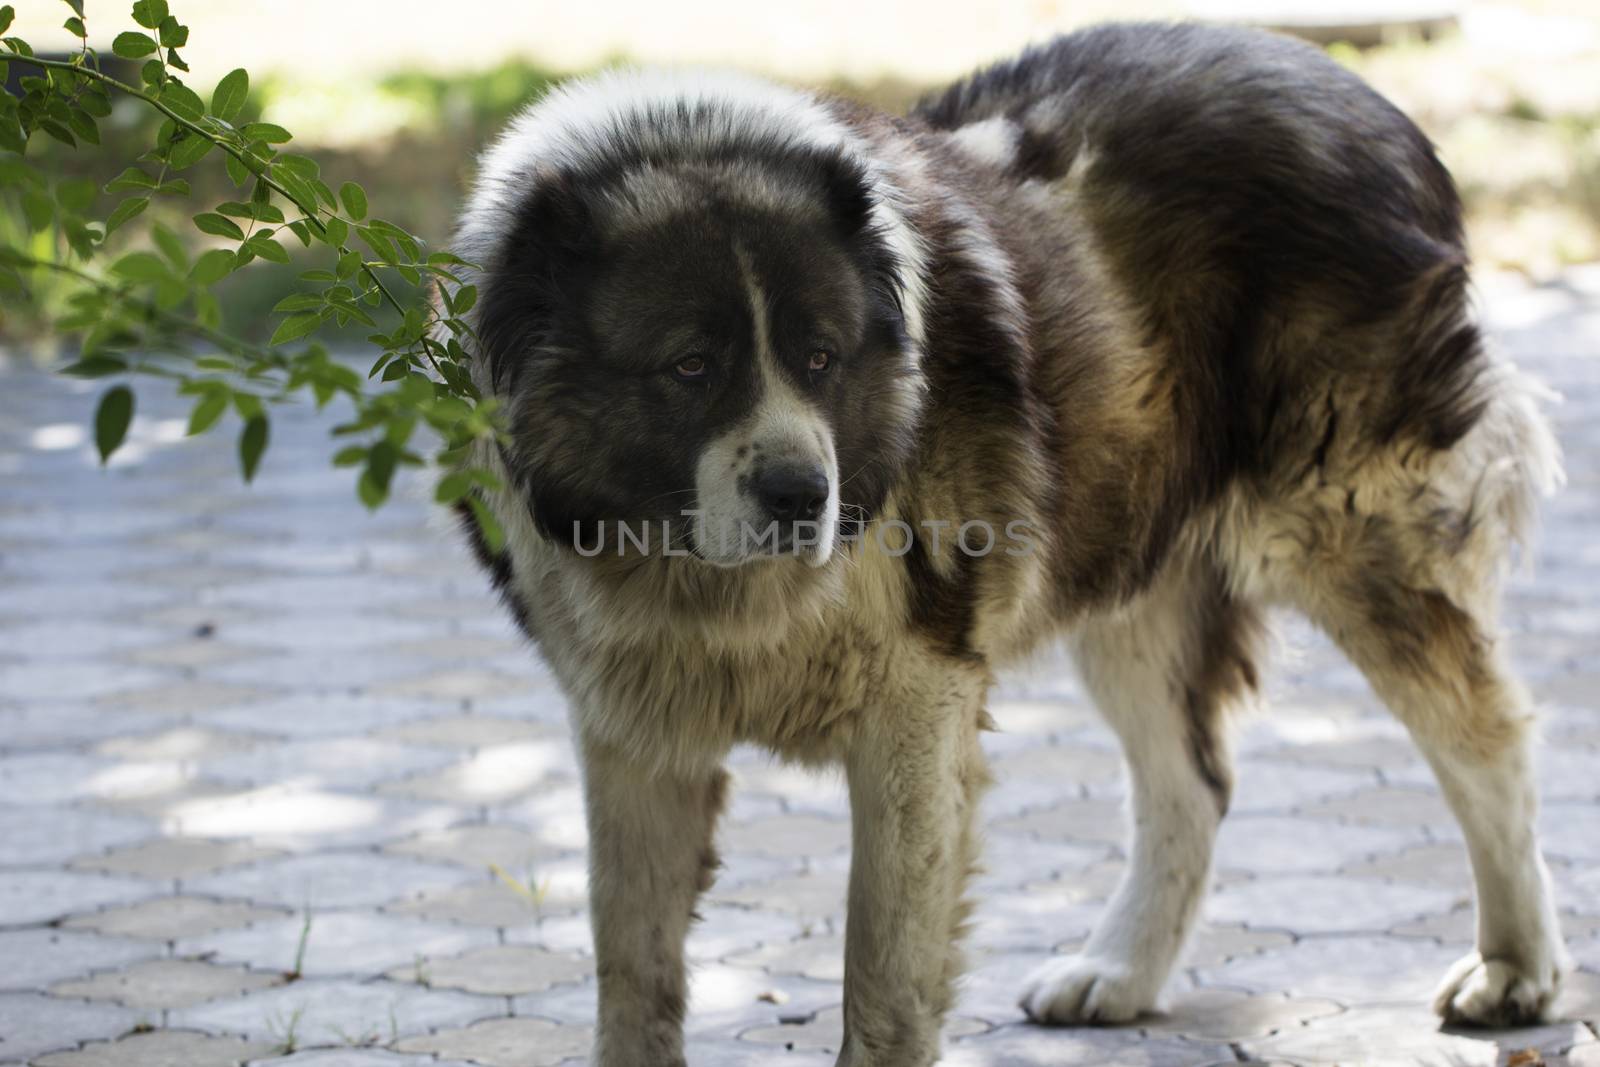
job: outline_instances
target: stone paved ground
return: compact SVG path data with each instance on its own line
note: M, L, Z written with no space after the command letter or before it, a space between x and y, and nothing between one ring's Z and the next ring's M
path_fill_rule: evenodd
M498 613L463 553L415 501L367 517L355 506L345 473L328 469L324 423L284 420L258 486L239 488L227 439L181 442L182 414L149 389L126 457L102 474L83 440L93 389L15 370L0 373L0 1063L45 1067L559 1065L583 1057L595 997L583 908L583 821L559 694ZM1424 1008L1433 980L1470 944L1469 883L1460 841L1421 763L1351 670L1305 629L1291 626L1271 682L1276 711L1244 732L1239 802L1223 833L1207 927L1169 989L1170 1012L1122 1029L1045 1031L1023 1024L1012 1001L1021 975L1048 952L1070 951L1086 931L1122 865L1119 760L1060 662L1010 680L994 711L1005 731L989 739L1000 783L988 800L989 846L972 972L949 1032L947 1063L958 1065L1293 1063L1493 1064L1531 1047L1553 1062L1600 1065L1600 613L1594 601L1600 553L1600 276L1592 271L1563 286L1493 296L1491 321L1517 357L1567 393L1557 415L1570 456L1571 487L1551 506L1538 571L1517 581L1508 606L1517 659L1549 713L1542 779L1546 843L1578 973L1552 1025L1514 1033L1442 1034ZM696 965L690 1026L695 1064L828 1066L839 1034L840 942L848 831L840 787L740 753L738 797L721 837L728 863L691 942Z

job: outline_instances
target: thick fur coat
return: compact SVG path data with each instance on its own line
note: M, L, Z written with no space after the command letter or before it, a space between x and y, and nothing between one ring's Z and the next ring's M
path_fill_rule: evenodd
M1527 697L1505 667L1495 615L1500 570L1560 469L1532 384L1488 351L1471 315L1458 197L1425 137L1389 103L1310 47L1263 34L1193 26L1121 25L1068 36L950 87L901 117L732 75L619 72L567 84L530 108L485 155L457 245L477 265L475 381L506 406L509 436L472 457L504 484L483 497L509 536L496 554L466 525L508 605L564 685L585 770L600 1005L594 1063L610 1067L682 1064L683 935L716 867L714 828L727 786L721 760L736 742L846 770L853 812L842 1065L931 1064L960 963L964 880L980 854L973 816L988 775L978 740L995 671L1063 638L1127 753L1134 837L1126 877L1082 953L1052 961L1018 990L1026 1013L1042 1023L1120 1022L1152 1007L1195 914L1232 786L1227 719L1257 691L1265 606L1291 605L1323 627L1369 678L1427 755L1466 834L1479 893L1479 950L1447 975L1436 1008L1459 1023L1501 1023L1538 1017L1555 994L1564 959L1535 835ZM770 551L752 551L742 535L769 519Z

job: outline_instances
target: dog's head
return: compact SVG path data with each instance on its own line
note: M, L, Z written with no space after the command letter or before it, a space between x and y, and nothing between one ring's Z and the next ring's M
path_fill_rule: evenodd
M544 151L494 179L498 229L486 236L482 204L466 223L483 254L478 317L481 380L507 401L512 433L510 463L545 535L580 552L685 552L724 567L779 555L825 563L848 532L878 508L910 449L920 392L919 366L907 322L907 248L887 211L879 182L833 127L827 139L783 124L779 115L729 92L650 99L642 86L629 107L614 104L593 120L582 88L535 107L545 132L521 136ZM817 104L813 121L831 121Z

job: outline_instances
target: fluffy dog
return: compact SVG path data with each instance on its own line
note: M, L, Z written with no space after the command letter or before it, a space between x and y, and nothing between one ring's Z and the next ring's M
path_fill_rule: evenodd
M1446 975L1435 1008L1453 1023L1500 1024L1536 1019L1555 995L1565 961L1535 827L1528 697L1505 665L1495 615L1502 566L1560 469L1532 384L1488 353L1470 313L1458 196L1425 138L1398 110L1313 48L1263 34L1184 25L1113 25L1066 37L949 87L904 117L731 75L625 72L570 82L531 107L485 155L457 245L476 264L474 380L504 404L510 432L471 458L503 483L480 497L508 534L503 552L473 537L507 604L564 685L584 769L599 1007L594 1063L608 1067L681 1065L685 931L718 863L713 843L730 746L749 741L804 764L844 766L853 810L842 1055L850 1067L930 1064L960 966L964 881L980 853L973 815L988 777L978 739L995 670L1064 637L1098 706L1121 739L1131 776L1133 837L1127 874L1081 954L1049 962L1020 989L1025 1012L1042 1023L1121 1022L1151 1008L1193 922L1232 785L1227 722L1258 688L1264 606L1289 605L1311 617L1360 668L1425 753L1464 831L1477 884L1478 948Z

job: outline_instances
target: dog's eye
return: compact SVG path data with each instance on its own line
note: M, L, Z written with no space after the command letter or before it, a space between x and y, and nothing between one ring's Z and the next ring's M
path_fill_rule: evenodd
M707 362L703 356L697 355L691 355L677 362L672 369L675 376L682 380L690 380L704 377L708 368Z
M832 358L832 352L824 347L817 347L812 349L809 356L808 369L813 372L818 372L827 370L831 364Z

